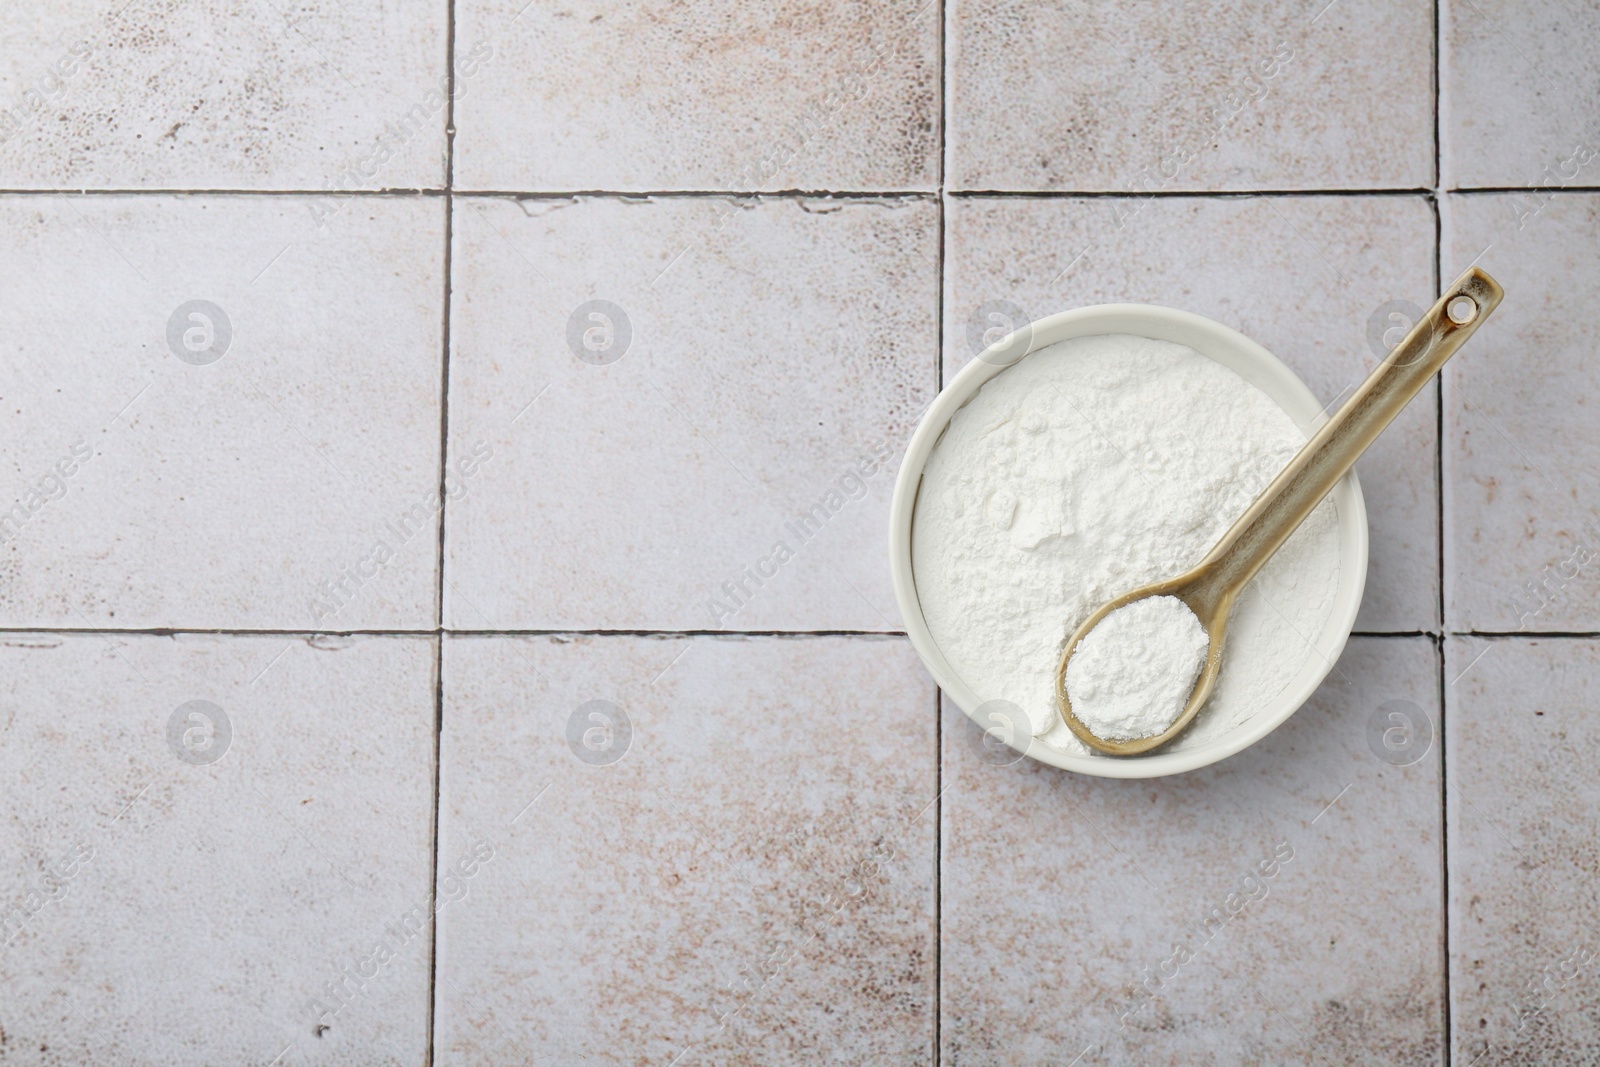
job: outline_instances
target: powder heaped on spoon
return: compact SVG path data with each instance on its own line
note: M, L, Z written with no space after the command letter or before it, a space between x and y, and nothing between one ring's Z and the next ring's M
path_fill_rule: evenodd
M1198 618L1182 601L1168 595L1139 599L1110 612L1079 642L1067 666L1066 688L1074 715L1100 739L1128 740L1159 735L1174 722L1185 706L1206 656L1210 641Z

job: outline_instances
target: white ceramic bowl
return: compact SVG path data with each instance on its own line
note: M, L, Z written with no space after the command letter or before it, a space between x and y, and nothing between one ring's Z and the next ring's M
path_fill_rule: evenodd
M1322 406L1298 377L1266 349L1234 330L1203 316L1155 305L1113 304L1085 307L1048 316L999 340L963 369L936 398L913 435L897 478L891 506L890 545L892 577L898 606L913 645L943 691L971 718L984 700L949 666L926 624L916 589L911 556L911 535L916 499L927 459L957 410L969 401L987 381L1030 353L1071 338L1109 334L1129 334L1182 344L1232 370L1276 402L1308 434L1326 419ZM1116 778L1147 778L1182 772L1212 764L1255 743L1290 717L1315 691L1339 657L1355 621L1363 593L1368 561L1368 527L1362 494L1353 470L1334 489L1341 559L1333 609L1312 655L1275 701L1238 727L1200 746L1133 757L1109 757L1064 753L1034 738L1027 739L1025 754L1044 763L1086 774Z

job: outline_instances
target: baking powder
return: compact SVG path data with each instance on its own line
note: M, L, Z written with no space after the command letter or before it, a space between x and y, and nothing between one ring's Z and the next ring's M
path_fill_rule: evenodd
M1138 599L1107 614L1078 644L1067 667L1066 688L1073 714L1100 739L1125 740L1155 736L1169 728L1185 707L1209 648L1209 639L1197 616L1186 604L1171 595Z

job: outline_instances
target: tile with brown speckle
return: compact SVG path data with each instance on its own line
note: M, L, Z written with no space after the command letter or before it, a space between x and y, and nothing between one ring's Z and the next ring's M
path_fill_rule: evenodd
M385 637L292 639L280 636L10 635L0 638L0 901L0 1057L8 1064L210 1065L219 1063L416 1064L427 1058L435 651L432 638Z
M946 381L985 346L984 333L1012 315L1027 321L1095 302L1148 302L1200 313L1239 330L1279 356L1329 407L1345 399L1379 360L1389 313L1416 314L1433 299L1434 219L1421 196L1351 198L971 199L955 199L948 209L944 316ZM1437 403L1432 389L1420 395L1357 465L1371 530L1370 565L1357 631L1436 631L1439 624L1436 446Z
M1445 370L1445 559L1449 630L1487 632L1600 631L1600 511L1594 472L1600 468L1600 440L1593 432L1600 382L1594 309L1600 305L1600 270L1593 253L1600 236L1600 195L1557 194L1541 204L1506 194L1449 195L1443 205L1444 241L1441 259L1448 279L1474 261L1505 286L1505 300Z
M601 0L552 5L516 0L464 0L455 8L458 73L478 55L487 58L456 105L455 180L459 189L548 191L779 190L931 190L937 185L940 111L939 8L929 0L785 0L776 4L734 5L707 0L622 4Z
M1119 781L1072 775L1022 759L1007 767L979 758L978 729L951 705L943 717L944 785L941 877L942 1053L947 1066L1078 1061L1085 1064L1389 1063L1440 1064L1443 1049L1440 777L1437 743L1439 657L1426 637L1353 638L1334 673L1305 707L1261 743L1212 767L1163 780Z
M906 440L936 388L937 208L929 200L511 200L463 197L455 207L450 405L450 468L478 463L477 441L494 455L447 506L446 624L468 629L896 630L899 624L888 579L884 533L893 479Z
M439 1064L518 1061L611 1064L810 1064L820 1055L856 1063L926 1065L933 1046L935 799L938 793L935 691L904 639L884 637L676 637L450 638L445 653L439 848L441 871L439 923L435 1040ZM450 864L458 856L477 868L469 877Z
M1149 0L1117 4L1037 4L1023 0L950 0L948 105L950 188L976 190L1117 191L1422 188L1433 182L1432 5L1422 0L1326 0L1308 5L1221 2L1175 5Z
M322 630L429 628L435 623L445 206L436 200L367 198L320 229L303 197L180 197L158 194L85 197L11 196L0 198L0 330L7 352L0 378L0 424L9 443L0 473L0 624L8 627L235 628Z
M338 190L444 186L447 79L446 4L394 0L348 5L316 0L235 4L219 0L55 0L9 8L0 55L0 187L40 189L203 189Z
M1553 1067L1593 1063L1600 1052L1600 941L1593 918L1600 905L1600 789L1593 774L1600 757L1594 693L1600 684L1600 643L1592 639L1522 638L1452 638L1447 641L1448 710L1450 932L1453 1047L1457 1064L1493 1067L1536 1063Z
M1600 37L1600 10L1586 0L1563 0L1527 5L1494 0L1456 0L1441 5L1441 54L1440 143L1445 187L1533 187L1541 200L1546 189L1600 185L1600 126L1594 104L1600 89L1600 62L1594 44Z

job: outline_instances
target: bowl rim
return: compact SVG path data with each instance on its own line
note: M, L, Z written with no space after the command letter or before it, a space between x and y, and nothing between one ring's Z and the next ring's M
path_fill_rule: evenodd
M1307 435L1326 420L1329 414L1302 380L1271 352L1242 333L1202 315L1156 304L1115 303L1084 306L1043 317L997 340L960 370L927 408L910 439L897 474L890 505L889 540L891 575L897 606L912 645L943 692L976 724L975 710L984 702L946 662L923 616L912 570L911 533L916 501L927 459L954 415L994 376L1034 352L1067 339L1123 333L1183 344L1245 377L1295 420ZM1069 771L1116 779L1152 778L1206 767L1250 747L1286 721L1307 701L1334 668L1353 629L1364 591L1368 564L1369 536L1363 496L1353 468L1330 493L1337 510L1341 559L1333 609L1306 665L1267 708L1236 729L1197 748L1127 758L1065 753L1031 736L1012 747L1037 761Z

